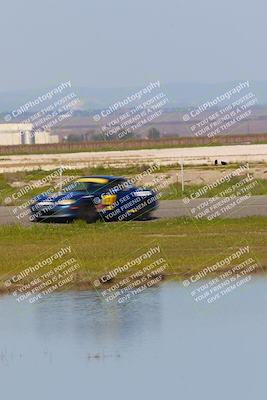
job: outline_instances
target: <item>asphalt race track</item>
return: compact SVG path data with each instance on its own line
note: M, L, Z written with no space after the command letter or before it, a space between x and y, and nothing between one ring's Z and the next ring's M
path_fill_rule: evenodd
M191 200L189 204L185 204L183 200L169 200L161 201L158 210L153 213L156 218L171 218L185 216L194 217L198 206L200 211L206 208L201 207L208 199L202 199ZM222 213L220 217L235 218L250 216L267 216L267 196L252 196L239 204L234 206L231 210ZM3 225L15 223L29 224L28 217L20 217L18 207L4 206L0 206L0 225Z

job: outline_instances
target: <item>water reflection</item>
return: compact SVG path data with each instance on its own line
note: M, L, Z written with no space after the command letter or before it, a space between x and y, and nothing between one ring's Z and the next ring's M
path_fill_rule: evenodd
M40 303L33 305L19 304L10 296L1 297L0 304L1 331L0 336L0 382L2 398L53 399L94 398L123 399L140 399L146 397L155 399L172 398L192 399L196 398L217 399L235 398L240 399L263 398L265 377L266 353L265 346L267 331L267 283L265 279L260 279L226 297L221 301L204 310L195 305L187 290L177 284L167 284L141 293L135 302L123 305L106 305L95 292L72 292L52 295Z
M107 304L95 291L83 292L75 292L59 294L54 295L40 303L34 306L34 318L35 328L40 336L46 338L52 337L56 334L58 336L70 336L81 345L81 343L99 344L126 343L128 347L133 339L138 336L147 329L154 331L159 331L161 324L161 314L160 291L164 289L160 287L145 293L138 297L134 301L121 305L114 303Z

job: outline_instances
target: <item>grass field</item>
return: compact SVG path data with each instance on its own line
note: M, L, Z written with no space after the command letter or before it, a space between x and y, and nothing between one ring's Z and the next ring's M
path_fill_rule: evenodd
M106 224L102 222L91 225L80 222L68 225L40 224L29 227L17 226L0 226L0 247L1 257L0 262L1 282L13 271L17 272L34 265L54 253L63 246L70 245L75 258L78 262L80 267L75 276L75 284L79 287L90 288L90 281L125 263L154 246L160 246L161 251L168 263L165 274L168 279L182 280L221 259L228 256L241 247L248 245L250 249L249 255L258 261L264 270L267 270L267 217L254 217L232 220L220 220L215 225L205 221L201 221L196 224L191 220L184 218L146 222L112 223ZM131 272L139 268L134 267Z

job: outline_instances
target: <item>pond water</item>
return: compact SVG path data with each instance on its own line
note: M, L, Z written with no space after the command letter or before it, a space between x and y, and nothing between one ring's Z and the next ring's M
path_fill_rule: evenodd
M0 378L2 399L92 399L210 399L260 399L265 397L267 318L267 279L257 279L216 302L205 307L195 303L188 291L179 284L169 283L142 293L133 301L127 304L106 304L95 291L59 293L54 294L35 304L18 304L12 296L0 297L1 330L0 335Z

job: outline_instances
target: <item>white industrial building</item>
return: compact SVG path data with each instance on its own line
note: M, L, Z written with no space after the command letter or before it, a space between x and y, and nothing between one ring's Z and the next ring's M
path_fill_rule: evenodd
M0 124L0 145L12 145L35 144L41 144L58 143L59 139L58 135L52 135L50 131L34 131L33 124L29 123L10 123L6 124Z

